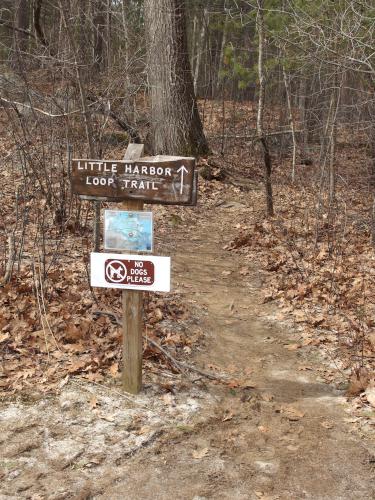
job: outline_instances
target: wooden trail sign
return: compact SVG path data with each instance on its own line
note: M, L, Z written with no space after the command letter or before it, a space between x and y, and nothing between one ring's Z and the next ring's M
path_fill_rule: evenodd
M195 174L195 159L189 157L155 156L136 159L125 159L121 161L109 160L99 160L73 159L71 172L72 192L86 198L107 201L114 201L137 200L149 203L184 205L196 204L197 178Z
M194 158L162 156L142 157L144 144L129 144L123 160L72 160L71 171L72 192L88 200L123 202L121 205L124 210L142 211L144 202L161 204L196 205L197 199L197 175ZM142 290L170 291L170 257L162 257L133 255L92 253L91 258L91 286L122 288L123 361L122 377L124 390L134 394L140 393L142 385L142 340L143 326L142 315L143 307Z

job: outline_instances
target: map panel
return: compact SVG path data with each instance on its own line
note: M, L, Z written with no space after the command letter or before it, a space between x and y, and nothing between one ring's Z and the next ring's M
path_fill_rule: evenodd
M142 252L152 252L153 248L153 225L152 212L138 211L104 210L104 248L110 250L120 250Z

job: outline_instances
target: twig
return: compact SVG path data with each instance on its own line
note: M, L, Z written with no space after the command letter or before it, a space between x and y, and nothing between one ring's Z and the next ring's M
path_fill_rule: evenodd
M46 350L47 352L48 359L50 362L50 353L47 339L47 335L43 319L43 315L41 303L39 295L39 290L38 286L39 286L37 270L36 269L34 258L32 260L32 266L34 282L35 292L40 318L40 323L43 331Z
M40 255L38 252L39 268L39 273L36 269L37 279L39 279L40 295L40 302L43 308L44 314L44 319L55 344L56 348L61 352L62 352L58 342L52 329L48 319L47 311L44 298L44 290L43 283L42 274L40 270L41 268L41 264Z
M226 134L228 135L223 135L209 136L210 139L239 139L244 140L255 141L259 140L259 136L256 134L252 135L246 134L242 135L230 134ZM275 136L292 134L292 130L280 130L282 131L277 131L265 133L264 134L265 137L270 137ZM295 134L299 134L303 132L303 130L295 130L294 132Z

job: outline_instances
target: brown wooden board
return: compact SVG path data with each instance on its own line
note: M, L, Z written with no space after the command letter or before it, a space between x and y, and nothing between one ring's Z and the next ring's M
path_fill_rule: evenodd
M197 178L195 174L195 158L190 158L167 156L157 156L153 157L145 157L138 160L101 160L73 159L71 172L72 192L82 196L86 199L92 199L110 201L141 200L147 203L189 205L196 204Z

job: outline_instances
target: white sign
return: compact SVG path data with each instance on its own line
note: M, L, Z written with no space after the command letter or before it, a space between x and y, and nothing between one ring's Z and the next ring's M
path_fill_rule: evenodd
M104 253L91 253L90 266L90 282L92 287L99 287L142 290L149 291L159 291L170 292L170 257L164 257L144 255L135 255Z

